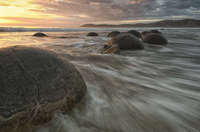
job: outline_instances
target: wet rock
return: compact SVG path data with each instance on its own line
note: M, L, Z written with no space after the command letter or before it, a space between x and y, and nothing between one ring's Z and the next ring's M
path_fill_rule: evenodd
M71 64L54 53L50 51L34 48L19 46L4 48L0 49L0 131L13 131L17 128L21 126L25 126L26 123L29 123L33 125L39 125L48 122L52 117L55 111L59 110L65 112L70 110L83 99L87 89L84 81L82 77L76 68Z
M76 36L59 36L61 37L57 37L55 38L64 39L71 39L80 38Z
M143 35L144 36L151 33L151 31L143 31L141 34L143 39Z
M86 35L88 36L98 36L98 34L94 32L91 32Z
M141 42L138 38L131 34L127 33L122 33L124 34L120 34L115 37L112 38L109 42L107 46L104 46L104 52L102 53L113 53L114 50L114 54L115 53L119 52L119 50L140 50L144 49L144 47L142 41Z
M120 53L120 51L119 46L115 45L110 46L112 45L106 45L105 44L104 49L102 53L106 54L110 54L115 53L115 54Z
M70 37L60 36L62 37L58 37L56 38L65 39Z
M139 50L144 49L144 47L141 41L133 35L132 35L128 33L125 33L121 34L115 37L110 40L109 45L118 45L121 50Z
M167 45L168 42L166 38L162 35L158 33L149 33L151 34L147 34L143 36L143 41L150 44L161 45Z
M141 33L135 30L131 30L127 32L137 37L138 38L142 38L142 37Z
M114 31L110 32L107 36L108 37L114 37L120 34L120 32L118 31Z
M157 30L152 30L149 32L154 33L162 34L163 33Z
M108 45L104 45L104 49L107 49L111 47Z
M37 33L36 33L32 36L37 37L47 37L47 35L43 33L39 32Z
M145 35L154 33L155 34L161 34L163 33L157 30L152 30L148 31L143 31L141 34L142 39Z

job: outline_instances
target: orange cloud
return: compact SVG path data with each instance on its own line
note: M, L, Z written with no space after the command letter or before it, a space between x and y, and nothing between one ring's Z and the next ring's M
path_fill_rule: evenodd
M79 25L89 23L100 23L104 22L107 23L109 22L118 24L123 22L126 23L132 23L136 20L141 20L141 22L146 22L159 19L168 19L174 16L182 16L183 13L187 17L195 18L199 18L200 14L199 10L200 4L199 0L190 0L193 2L188 2L188 0L162 1L164 0L0 0L0 26L26 26L65 27L69 27L73 25Z
M52 27L53 23L57 24L60 26L61 26L60 22L57 21L60 19L64 19L64 17L60 15L58 15L51 13L46 13L44 8L37 4L33 4L33 0L1 0L0 5L0 26L37 26L37 25L41 26L45 26L48 20L48 22L48 23L52 23L52 24L48 24L51 25ZM49 21L50 19L52 21L50 22ZM61 22L63 22L62 20ZM55 24L54 26L56 26ZM66 17L65 18L66 20Z

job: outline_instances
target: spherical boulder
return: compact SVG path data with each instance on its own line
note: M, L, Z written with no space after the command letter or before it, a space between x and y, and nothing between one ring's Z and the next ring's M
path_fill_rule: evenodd
M133 35L128 33L124 33L122 34L121 34L113 38L109 41L109 45L118 45L121 50L139 50L144 49L143 43L136 37Z
M144 31L141 33L142 37L152 32L150 31Z
M110 32L107 36L108 37L114 37L120 34L120 32L118 31L114 31Z
M141 42L138 38L131 34L127 33L123 33L118 35L117 36L112 38L108 43L105 47L104 45L104 49L103 53L119 53L119 50L140 50L144 49L144 47L142 41Z
M151 34L147 34L143 36L143 41L146 43L157 45L167 45L168 41L167 40L163 35L156 33L149 33Z
M36 33L32 36L37 37L47 37L47 35L43 33L39 32L37 33Z
M142 37L141 33L135 30L131 30L127 32L137 37L138 38L142 38Z
M21 46L14 46L0 49L0 131L15 130L18 126L22 126L27 123L35 125L39 125L48 122L51 118L55 111L59 110L65 112L69 111L77 104L82 100L86 93L87 88L85 83L81 75L75 67L67 61L50 51L45 50L41 49Z
M86 35L88 36L98 36L98 33L92 32L91 32Z
M102 53L105 54L118 53L120 53L120 50L118 45L104 45L104 47Z
M151 30L149 31L144 31L141 33L141 37L143 40L143 36L144 37L148 34L153 34L151 33L156 34L160 34L161 35L163 33L157 30Z
M162 34L163 33L157 30L152 30L149 32L154 33Z

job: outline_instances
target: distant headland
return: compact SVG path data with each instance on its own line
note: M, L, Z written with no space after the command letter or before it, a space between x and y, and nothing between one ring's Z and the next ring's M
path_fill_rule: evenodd
M127 24L121 24L117 25L107 24L87 24L80 26L83 27L99 28L103 27L101 28L110 27L114 28L117 27L115 28L126 27L200 27L200 20L194 19L185 19L181 20L166 20L150 23L143 23Z

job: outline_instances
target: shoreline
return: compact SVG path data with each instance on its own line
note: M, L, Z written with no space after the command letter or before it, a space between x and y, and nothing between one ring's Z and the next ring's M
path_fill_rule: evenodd
M7 28L3 30L2 31L0 26L0 33L11 32L74 32L91 31L97 31L101 32L102 31L110 31L118 29L143 29L141 30L146 29L157 29L161 30L170 29L200 29L200 27L88 27L72 28L55 29L51 28L46 29L38 28L33 30L29 28Z

